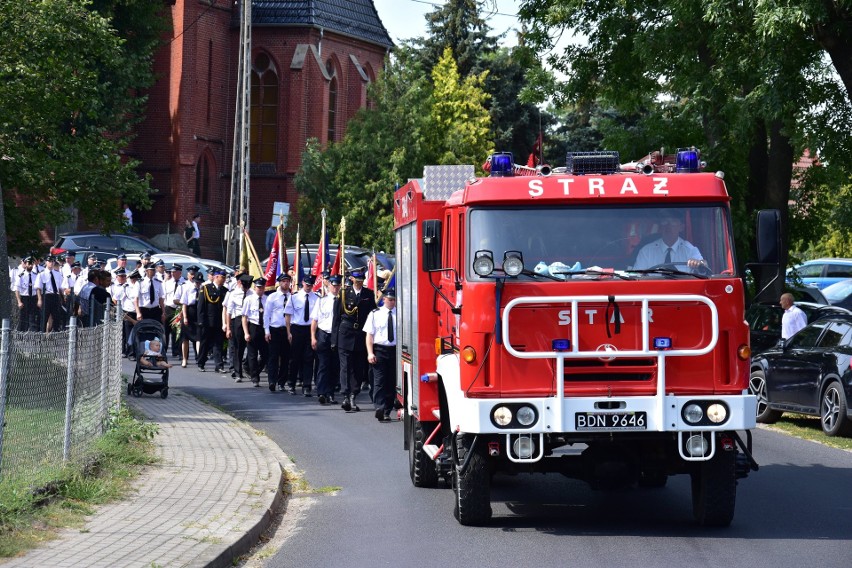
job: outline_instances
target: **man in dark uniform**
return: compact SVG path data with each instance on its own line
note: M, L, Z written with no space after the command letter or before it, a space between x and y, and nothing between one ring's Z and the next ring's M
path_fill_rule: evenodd
M214 279L212 283L201 287L198 297L198 306L199 326L203 331L200 350L197 364L200 371L205 371L204 367L212 351L213 358L215 365L215 372L219 373L224 371L223 354L222 350L225 337L223 325L223 303L227 290L224 286L225 273L218 268L214 273Z
M368 315L377 307L373 291L363 286L364 274L361 270L351 272L352 286L342 291L335 301L332 329L332 348L336 347L339 353L341 390L344 397L341 407L346 411L353 410L360 410L355 402L361 383L367 379L367 365L366 338L363 327Z

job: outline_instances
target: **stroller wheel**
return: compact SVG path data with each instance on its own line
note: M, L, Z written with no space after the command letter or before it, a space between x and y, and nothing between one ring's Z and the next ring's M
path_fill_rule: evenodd
M143 393L143 389L140 387L134 387L132 392L133 396L137 397L137 398L141 397Z
M168 396L168 388L163 388L161 391L160 395L162 399L166 399Z

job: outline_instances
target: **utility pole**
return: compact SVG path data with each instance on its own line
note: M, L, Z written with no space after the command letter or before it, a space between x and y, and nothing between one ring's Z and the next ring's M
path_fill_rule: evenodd
M240 45L238 63L232 167L229 223L226 229L226 264L231 265L235 264L240 255L239 247L241 232L249 229L250 181L250 103L251 81L251 8L252 0L241 0Z

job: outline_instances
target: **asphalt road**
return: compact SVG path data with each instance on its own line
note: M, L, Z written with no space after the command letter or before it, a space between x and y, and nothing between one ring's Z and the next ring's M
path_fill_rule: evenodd
M689 479L685 476L671 477L666 488L604 492L590 490L586 484L554 475L495 476L492 492L494 519L487 528L460 527L452 516L453 496L450 489L417 489L409 482L407 454L402 448L402 422L378 424L363 394L360 413L346 413L338 407L321 407L315 399L272 392L208 372L175 368L170 384L211 401L268 434L293 460L312 488L341 487L337 494L316 492L276 554L264 562L266 567L481 566L604 566L612 568L658 566L840 567L849 565L852 540L852 454L766 430L755 431L755 456L762 468L739 484L736 517L729 529L703 529L692 523Z

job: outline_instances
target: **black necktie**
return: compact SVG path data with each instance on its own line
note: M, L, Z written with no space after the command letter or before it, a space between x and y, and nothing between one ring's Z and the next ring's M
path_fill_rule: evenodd
M57 293L58 291L53 271L51 269L50 275L53 288L52 291L53 293Z
M29 275L29 280L28 295L31 296L32 296L32 283L33 285L32 278L32 272L30 272Z
M394 329L393 315L392 311L388 311L388 320L387 324L388 330L387 334L388 338L388 343L394 342L395 338Z
M671 262L671 256L672 248L670 247L666 249L666 253L664 261L664 264L670 264Z
M305 322L309 321L309 298L308 294L305 295L304 314L304 320Z
M153 285L154 280L152 278L149 282L150 288L149 287L150 299L150 304L154 304L155 300L155 296L154 283Z

